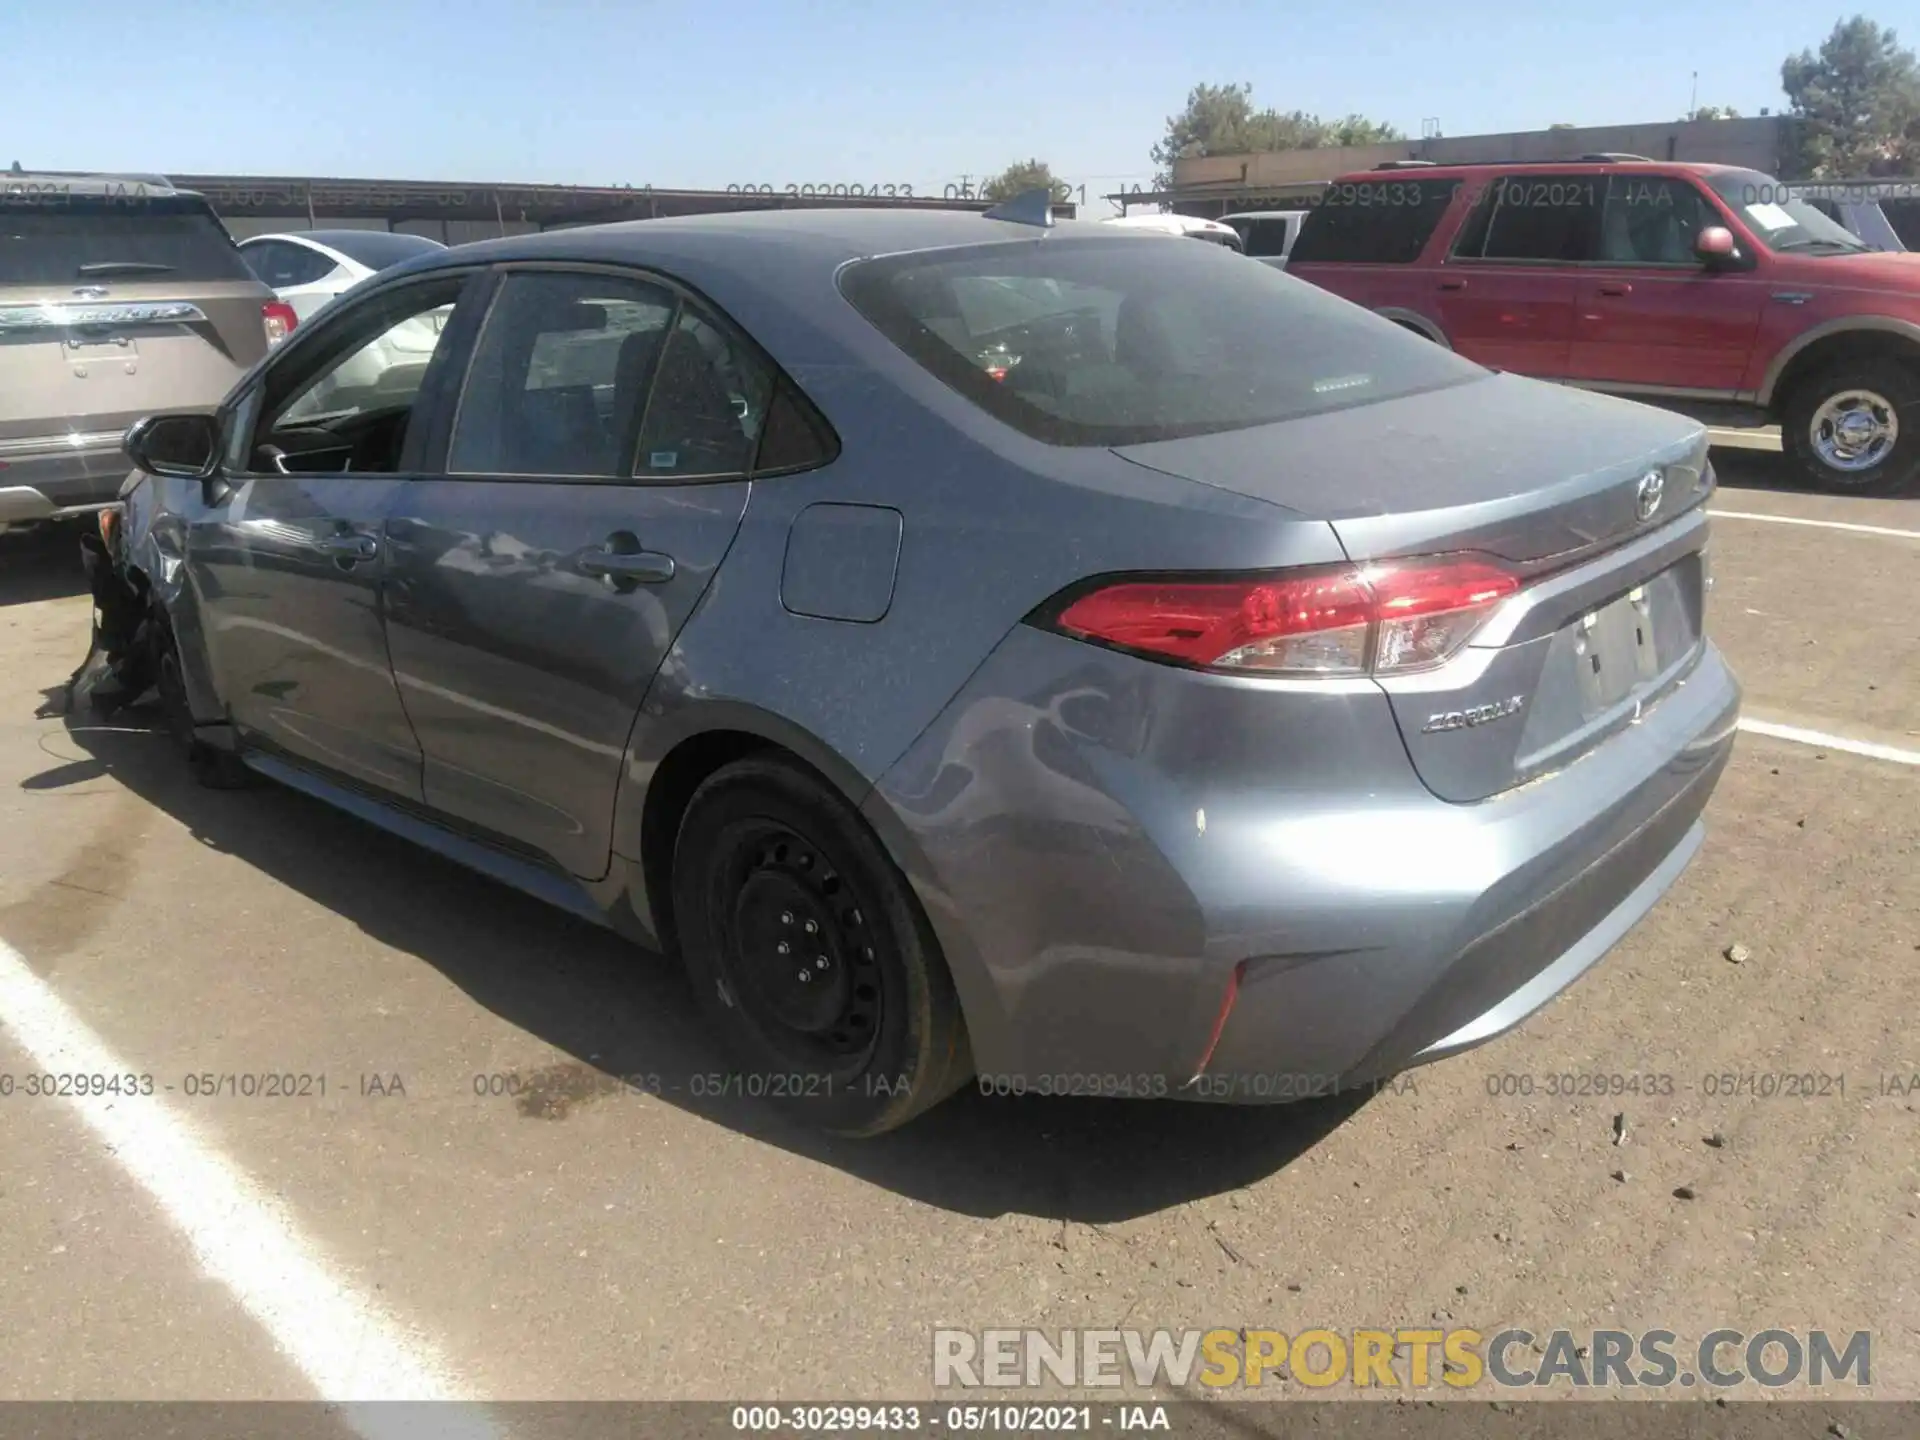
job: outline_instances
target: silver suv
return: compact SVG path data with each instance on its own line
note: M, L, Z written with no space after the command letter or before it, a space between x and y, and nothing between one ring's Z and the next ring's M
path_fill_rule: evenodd
M253 275L205 199L156 177L25 173L0 173L0 529L95 511L113 503L129 469L119 444L127 427L141 415L169 408L213 410L238 378L294 328L295 314Z

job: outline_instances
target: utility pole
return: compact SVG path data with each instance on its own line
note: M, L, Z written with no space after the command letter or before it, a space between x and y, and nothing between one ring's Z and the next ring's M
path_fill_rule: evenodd
M1687 116L1689 120L1693 119L1697 112L1697 86L1698 74L1697 70L1692 73L1692 87L1690 93L1690 101Z

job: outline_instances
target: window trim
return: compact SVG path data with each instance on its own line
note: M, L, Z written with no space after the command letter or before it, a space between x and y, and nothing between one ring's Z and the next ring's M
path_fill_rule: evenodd
M639 262L509 259L487 266L487 285L475 293L477 320L463 355L450 402L440 409L446 420L436 425L424 460L434 475L466 482L625 486L652 488L733 483L803 473L830 465L843 453L839 432L808 393L727 310L690 283L653 266ZM769 401L784 386L799 401L816 431L828 442L826 457L804 466L761 469L757 463L765 430L764 419L748 466L745 470L672 476L571 476L454 471L447 466L460 406L464 403L480 337L507 278L514 274L598 275L653 284L663 289L676 301L667 326L670 334L690 301L730 342L740 345L746 357L760 364L770 376ZM659 375L656 369L643 402L642 429ZM638 450L628 461L637 468Z

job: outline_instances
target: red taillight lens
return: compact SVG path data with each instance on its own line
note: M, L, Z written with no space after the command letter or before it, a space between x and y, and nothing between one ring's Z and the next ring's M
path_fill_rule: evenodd
M1437 666L1457 652L1498 602L1521 588L1517 575L1480 557L1441 556L1374 566L1313 569L1232 581L1124 581L1101 587L1070 602L1052 621L1053 628L1075 636L1198 667L1256 673L1324 676L1402 673Z
M278 346L294 331L298 322L296 312L289 304L278 300L262 304L262 318L268 344L270 348Z

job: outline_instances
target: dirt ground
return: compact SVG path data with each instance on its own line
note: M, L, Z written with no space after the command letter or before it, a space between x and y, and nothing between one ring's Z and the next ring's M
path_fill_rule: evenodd
M717 1067L676 976L616 940L287 791L221 793L195 788L154 735L45 712L85 650L89 612L69 545L0 538L0 936L128 1068L159 1077L168 1104L300 1229L335 1278L401 1315L470 1393L492 1398L910 1399L929 1395L932 1327L1472 1327L1873 1331L1873 1396L1920 1400L1920 1088L1920 815L1920 767L1746 733L1709 810L1707 845L1676 888L1593 974L1513 1034L1364 1101L1260 1109L960 1096L898 1135L858 1144L789 1131L749 1102L609 1093L596 1074L694 1075ZM0 1395L13 1398L308 1398L311 1384L168 1212L60 1099L0 1097ZM1920 751L1920 538L1727 517L1716 522L1711 627L1747 686L1748 717ZM1725 454L1720 511L1920 532L1920 501L1846 501L1786 489L1777 455ZM189 1076L274 1072L326 1077L324 1096L187 1095ZM1563 1075L1642 1076L1640 1093L1587 1098L1549 1093ZM33 1071L21 1034L0 1025L0 1075ZM476 1094L507 1072L535 1078L531 1097Z

